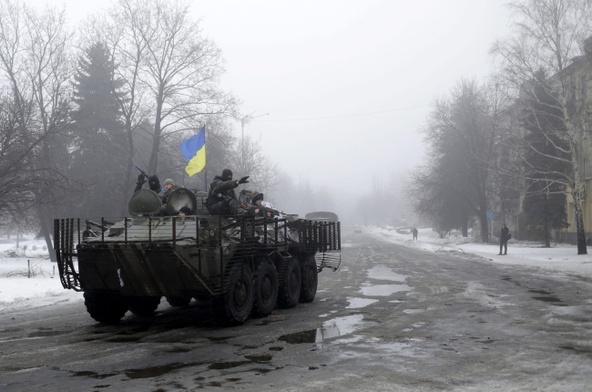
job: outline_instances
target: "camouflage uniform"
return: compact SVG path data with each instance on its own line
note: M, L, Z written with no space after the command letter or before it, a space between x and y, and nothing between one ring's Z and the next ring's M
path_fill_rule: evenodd
M223 172L222 176L216 176L210 186L208 197L206 201L206 206L210 214L215 215L243 215L248 212L243 208L237 199L234 189L241 183L239 180L232 180L232 172L226 168Z

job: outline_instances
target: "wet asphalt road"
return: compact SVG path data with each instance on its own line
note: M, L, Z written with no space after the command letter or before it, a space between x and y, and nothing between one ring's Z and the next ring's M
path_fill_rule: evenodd
M162 302L154 319L142 319L128 314L119 326L105 326L95 323L87 314L82 301L65 301L50 307L0 313L0 391L191 391L195 390L300 391L592 391L592 277L547 273L543 270L489 264L476 258L428 253L379 241L362 233L344 236L341 268L335 272L324 270L319 276L319 291L313 304L300 304L294 309L276 310L267 318L250 320L240 327L220 328L213 323L208 307L194 301L189 309L175 309Z

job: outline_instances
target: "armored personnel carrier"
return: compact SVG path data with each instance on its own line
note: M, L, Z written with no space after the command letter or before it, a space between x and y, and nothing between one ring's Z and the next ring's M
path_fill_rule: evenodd
M271 218L246 215L234 216L209 216L203 205L204 195L181 187L171 194L164 209L158 194L148 189L141 189L134 194L129 203L129 217L121 219L56 219L54 223L54 247L56 252L61 282L64 288L83 292L86 308L91 317L101 323L117 323L129 311L138 316L152 316L164 296L171 306L189 306L191 299L210 300L214 316L222 323L228 325L241 324L250 317L266 317L277 307L288 308L296 306L298 302L312 302L316 296L319 272L326 268L336 271L341 261L340 223L335 219L302 219L292 215L282 215ZM185 216L179 216L179 210L186 206L191 212Z

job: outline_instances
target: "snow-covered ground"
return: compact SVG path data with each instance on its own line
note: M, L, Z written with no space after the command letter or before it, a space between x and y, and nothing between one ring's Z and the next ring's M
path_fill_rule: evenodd
M478 256L484 260L494 263L527 266L548 269L550 274L554 271L564 273L572 273L586 276L592 276L592 254L582 255L577 255L577 249L575 245L552 243L550 248L544 248L542 243L517 241L512 239L508 242L508 255L499 255L499 244L489 244L477 243L471 238L464 238L458 235L451 235L442 239L431 228L419 229L418 240L412 241L412 234L402 234L393 229L385 229L364 227L363 230L381 239L432 252L441 252L470 254Z
M431 252L461 253L474 255L487 262L527 266L547 269L551 273L571 273L592 277L592 254L578 255L575 245L553 244L551 248L543 248L540 243L520 242L510 239L507 256L498 256L499 246L495 244L480 244L459 236L451 236L442 240L430 229L419 229L418 241L412 241L412 234L402 234L393 229L384 229L373 227L362 227L362 231L372 234L378 238ZM20 240L18 249L14 240L0 239L0 310L42 306L61 301L82 301L81 293L63 289L59 277L57 265L49 260L44 241L35 239L31 235Z
M0 310L12 309L41 306L62 301L82 299L81 293L64 289L61 284L56 263L52 263L49 259L48 253L44 240L38 240L31 236L26 236L20 239L17 249L16 239L0 239Z

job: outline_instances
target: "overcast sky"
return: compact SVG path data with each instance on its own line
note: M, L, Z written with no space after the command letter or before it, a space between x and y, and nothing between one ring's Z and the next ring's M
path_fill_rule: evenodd
M422 162L424 153L422 129L433 100L445 94L463 77L484 80L492 69L488 50L495 39L504 37L508 32L508 12L502 0L424 0L412 1L376 0L192 0L193 13L202 21L203 35L214 41L223 51L227 71L222 80L222 86L242 100L242 112L257 117L245 126L245 133L260 141L268 157L296 180L307 179L312 185L325 184L359 189L366 193L374 177L389 178L390 174L409 170ZM49 0L53 5L65 4L68 15L75 21L109 3L72 0ZM240 138L241 126L238 120L235 125L236 135Z
M493 41L507 33L507 11L504 0L423 0L410 2L385 0L355 0L255 1L223 0L219 1L195 1L195 12L203 20L204 33L222 48L228 65L223 85L243 100L243 113L270 114L253 120L245 129L245 133L259 137L269 157L296 178L307 178L313 183L338 181L348 187L370 187L373 176L388 177L389 173L408 169L420 163L423 157L423 138L421 130L434 99L448 92L461 77L484 79L492 69L488 51Z

